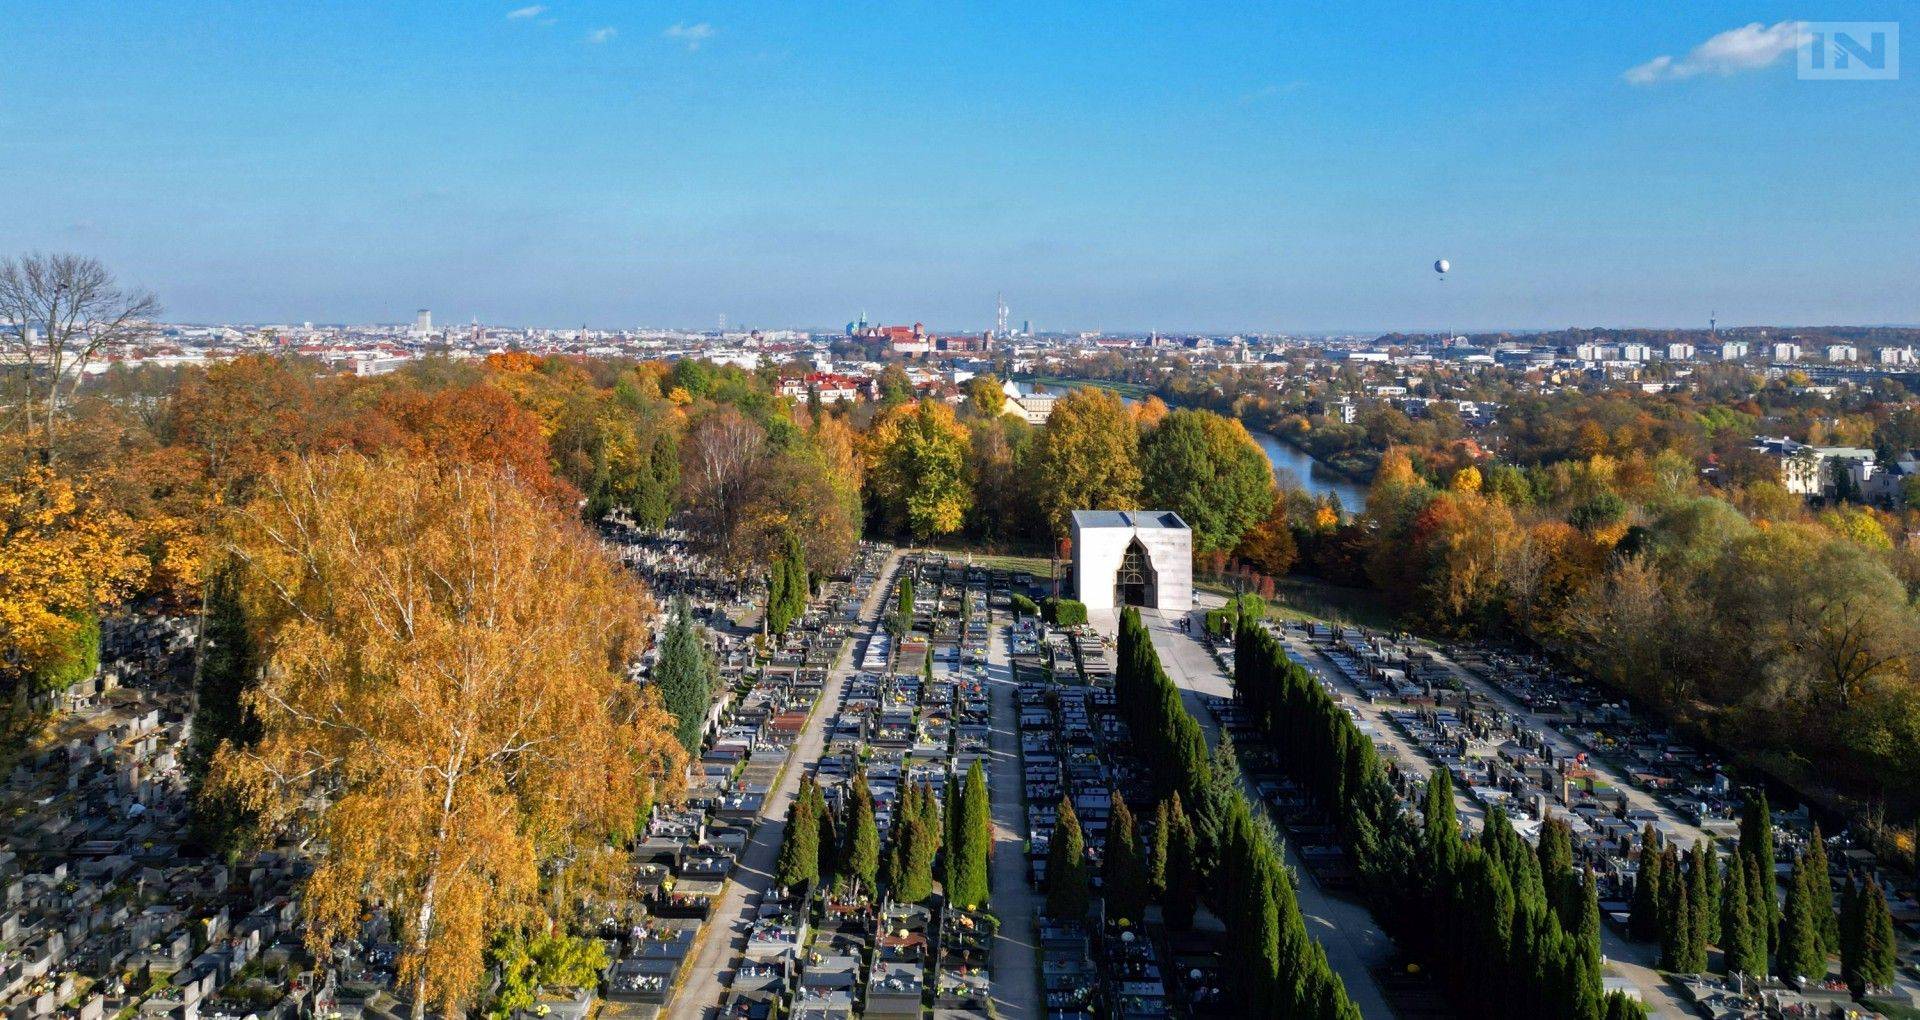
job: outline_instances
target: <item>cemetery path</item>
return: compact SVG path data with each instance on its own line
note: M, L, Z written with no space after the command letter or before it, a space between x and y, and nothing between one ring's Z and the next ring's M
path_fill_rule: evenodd
M1602 924L1602 948L1610 973L1627 981L1647 1007L1650 1017L1684 1017L1700 1015L1676 994L1657 970L1657 946L1632 942L1624 938L1612 924ZM1321 673L1343 692L1364 721L1371 724L1373 738L1385 757L1411 765L1417 762L1428 771L1438 764L1413 742L1405 738L1386 715L1382 706L1367 701L1345 682L1337 666L1319 648L1290 631L1283 636L1289 647L1319 664ZM1481 805L1467 796L1463 790L1456 790L1456 808L1476 826L1484 822L1485 812ZM1489 686L1454 665L1463 682L1473 685L1475 690L1488 691ZM1502 705L1512 711L1516 706L1503 699ZM1556 739L1556 749L1567 742L1564 737ZM1607 775L1609 781L1624 789L1615 777ZM1673 814L1653 804L1667 816ZM1542 725L1535 728L1547 733Z
M1037 977L1039 954L1034 921L1041 900L1027 879L1025 845L1026 820L1018 722L1019 712L1009 649L1010 634L1003 624L995 624L990 632L988 674L992 724L990 746L989 791L993 828L993 857L991 865L992 910L1002 923L992 947L992 994L996 1016L1016 1020L1042 1015L1041 993Z
M1323 890L1299 858L1290 840L1285 845L1286 861L1298 877L1298 903L1309 929L1323 946L1329 963L1345 983L1346 991L1365 1017L1386 1018L1394 1015L1375 978L1372 968L1390 963L1395 950L1391 940L1363 906L1332 896ZM1218 742L1221 730L1211 705L1231 699L1231 684L1203 644L1180 626L1183 617L1143 611L1142 615L1168 676L1180 688L1189 712L1201 723L1210 746ZM1258 801L1258 794L1248 783L1247 792Z
M1484 679L1429 644L1425 648L1433 653L1437 662L1448 669L1464 684L1489 698L1503 710L1512 714L1550 745L1558 757L1571 757L1578 753L1587 753L1587 765L1612 787L1624 795L1631 809L1649 811L1657 816L1656 827L1666 839L1675 841L1682 852L1689 850L1694 842L1706 837L1706 832L1642 787L1628 782L1613 765L1600 759L1590 747L1562 733L1539 714L1527 708L1496 685Z
M824 751L826 722L835 716L844 680L857 671L857 656L850 651L830 673L818 703L796 741L779 786L766 797L750 839L720 901L702 931L699 948L687 965L685 981L668 1006L665 1015L673 1018L716 1017L735 962L744 951L746 936L764 893L771 887L789 808L808 765ZM894 549L880 569L875 588L863 598L855 639L879 619L882 600L902 554Z

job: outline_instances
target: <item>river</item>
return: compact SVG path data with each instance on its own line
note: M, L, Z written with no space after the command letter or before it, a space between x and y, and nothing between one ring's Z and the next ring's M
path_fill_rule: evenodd
M1321 464L1308 453L1265 432L1249 430L1268 457L1278 480L1295 482L1316 500L1327 492L1336 495L1346 513L1357 514L1366 510L1368 486L1352 480ZM1137 398L1120 394L1122 401L1129 405L1137 403Z
M1353 481L1324 466L1306 452L1267 433L1254 431L1252 435L1267 455L1277 476L1283 480L1290 477L1316 499L1328 492L1336 494L1347 513L1359 513L1366 509L1367 486Z

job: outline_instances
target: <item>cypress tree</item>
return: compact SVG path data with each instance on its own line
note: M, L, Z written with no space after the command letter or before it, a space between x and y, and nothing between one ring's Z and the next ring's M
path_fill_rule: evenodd
M1171 834L1168 850L1168 872L1166 893L1163 903L1163 919L1170 929L1181 932L1190 929L1197 906L1197 878L1195 870L1196 837L1190 820L1182 809L1178 793L1171 797Z
M842 834L842 850L838 877L842 881L851 884L856 896L872 890L878 879L880 847L873 805L864 771L856 772L852 800Z
M1650 941L1660 938L1664 927L1661 914L1662 898L1664 887L1661 875L1661 857L1657 850L1657 838L1650 823L1642 833L1639 869L1635 881L1635 887L1630 909L1629 928L1631 937L1638 941Z
M1164 901L1168 886L1168 857L1172 835L1170 805L1178 797L1177 793L1159 801L1155 809L1154 832L1147 865L1147 877L1149 896L1156 902Z
M1144 866L1141 860L1135 822L1130 808L1116 789L1110 796L1111 811L1102 866L1102 888L1108 918L1124 918L1136 924L1142 920L1148 895L1148 884Z
M1646 1020L1648 1015L1645 1006L1637 1000L1631 998L1622 992L1616 991L1607 994L1602 1020Z
M231 798L202 796L202 785L216 751L225 742L242 749L258 742L261 732L259 721L244 699L256 683L261 665L257 645L249 628L240 595L240 564L233 560L215 572L207 584L201 638L202 644L195 677L192 727L184 764L191 795L190 839L206 850L223 851L235 849L251 823L251 814Z
M1891 914L1876 878L1870 876L1860 893L1861 907L1860 940L1861 978L1867 988L1884 988L1892 986L1896 976L1898 950Z
M1711 898L1713 887L1708 877L1714 866L1704 839L1695 842L1690 852L1687 878L1689 905L1691 912L1689 927L1690 941L1688 960L1694 972L1705 971L1710 931L1717 926L1719 904Z
M1574 870L1570 828L1564 821L1549 817L1542 826L1536 848L1536 853L1547 900L1554 910L1563 928L1570 930L1577 925L1583 905L1583 894L1578 873Z
M1723 893L1722 872L1714 838L1710 835L1702 835L1703 853L1707 863L1706 874L1706 890L1710 907L1707 927L1708 943L1718 945L1720 938L1720 905Z
M901 833L897 841L899 860L893 895L897 901L908 903L921 903L933 893L933 860L932 841L919 817L908 814L896 828Z
M665 707L676 719L675 735L690 756L699 757L706 716L714 694L711 684L714 673L712 659L699 634L686 598L682 596L673 600L669 623L661 643L660 656L653 669L652 677L661 694Z
M819 823L814 814L815 807L812 776L803 777L800 791L790 807L776 868L776 881L781 886L793 889L818 878L818 845Z
M815 872L815 882L824 885L835 876L835 866L838 847L838 839L835 819L826 802L824 791L815 783L810 790L814 806L812 812L818 830L815 841L818 856Z
M1826 970L1824 957L1820 954L1820 927L1814 908L1804 854L1794 859L1780 930L1780 943L1775 964L1776 973L1782 980L1793 982L1803 977L1813 981L1823 980Z
M958 803L953 844L949 846L948 853L953 862L950 883L946 890L949 902L971 908L983 907L989 898L988 857L992 840L990 807L984 773L979 762L975 761L970 768Z
M1666 881L1673 892L1663 907L1663 918L1665 922L1662 932L1660 965L1662 969L1675 972L1690 972L1692 934L1691 929L1693 916L1690 908L1687 883L1682 879ZM1668 862L1663 860L1663 877Z
M1812 908L1819 923L1819 946L1823 956L1837 953L1839 948L1839 929L1834 900L1829 863L1819 825L1815 822L1806 854L1806 860Z
M1840 940L1839 950L1842 979L1849 987L1857 999L1865 995L1865 984L1862 974L1862 960L1864 916L1864 900L1854 876L1849 874L1842 890L1839 914Z
M935 797L930 783L917 784L916 804L918 809L918 817L927 836L932 852L937 855L943 845L945 822L942 803Z
M1747 867L1737 854L1727 861L1721 902L1720 943L1722 950L1725 973L1757 975L1765 971L1765 960L1748 895L1746 879Z
M1772 913L1777 912L1777 903L1771 902L1775 894L1775 885L1764 878L1761 871L1761 864L1757 856L1744 856L1748 905L1757 958L1764 964L1770 959L1773 946L1767 919Z
M1589 1018L1596 1016L1600 1008L1603 986L1602 925L1598 902L1597 878L1590 866L1585 872L1580 890L1581 906L1568 951L1576 964L1573 975L1578 984L1574 998L1576 1005L1574 1016Z
M959 884L960 854L961 841L958 835L958 828L962 815L961 800L962 796L959 780L950 774L946 781L945 788L942 845L942 876L943 890L949 903L954 902L953 892Z
M1048 916L1065 921L1080 921L1086 917L1089 897L1083 834L1070 800L1063 795L1057 809L1056 823L1050 843L1047 874L1046 912Z
M1749 855L1759 870L1763 885L1756 887L1750 883L1749 893L1764 913L1764 925L1769 951L1777 949L1779 937L1778 930L1781 912L1776 895L1776 858L1770 809L1764 788L1757 788L1744 806L1740 826L1740 851Z

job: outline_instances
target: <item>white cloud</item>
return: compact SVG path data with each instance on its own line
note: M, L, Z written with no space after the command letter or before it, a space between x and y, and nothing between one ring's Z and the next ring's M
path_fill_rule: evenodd
M689 24L683 22L672 25L663 32L663 37L683 43L689 51L696 51L715 34L714 28L707 22Z
M1623 78L1633 85L1647 85L1690 78L1704 74L1730 75L1744 71L1761 69L1771 66L1806 43L1805 22L1783 21L1770 26L1756 22L1717 34L1694 48L1683 57L1660 55L1623 73Z
M522 20L535 18L546 12L547 7L543 5L531 5L514 9L508 12L506 17L511 20Z
M614 39L618 33L614 27L602 27L591 32L586 36L586 41L592 44L603 44Z

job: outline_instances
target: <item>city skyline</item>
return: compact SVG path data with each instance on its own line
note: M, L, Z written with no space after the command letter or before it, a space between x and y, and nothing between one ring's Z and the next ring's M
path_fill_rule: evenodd
M1550 26L1495 4L1446 13L1408 4L1362 13L1244 11L1200 16L1145 6L1097 17L1070 8L978 7L936 13L820 15L750 4L638 11L605 2L471 7L345 5L323 11L91 13L32 3L12 12L19 57L0 71L0 152L29 167L0 198L0 240L8 249L87 251L165 297L171 322L403 321L408 309L432 307L447 321L606 328L638 323L830 328L860 309L957 333L991 326L996 292L1043 330L1305 333L1698 325L1717 309L1723 323L1872 324L1920 321L1908 280L1920 257L1920 209L1909 167L1920 154L1912 81L1809 82L1794 76L1799 22L1898 18L1894 5L1765 4L1636 13L1630 27L1597 13ZM1445 285L1430 270L1441 256L1454 266Z

